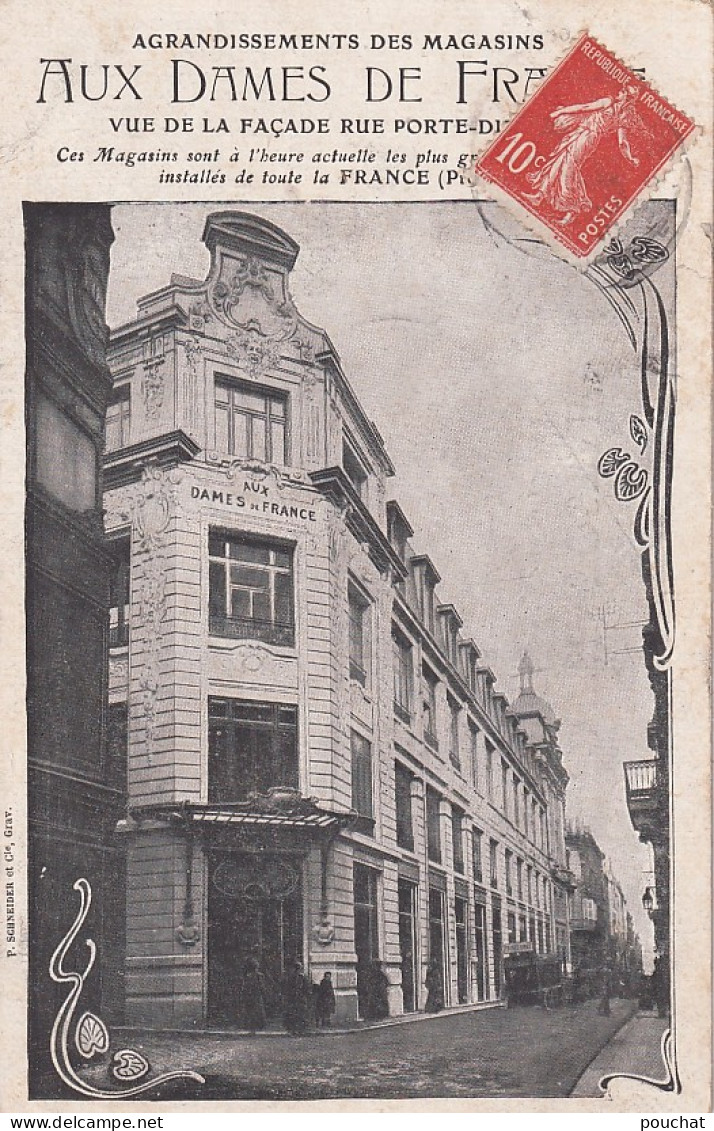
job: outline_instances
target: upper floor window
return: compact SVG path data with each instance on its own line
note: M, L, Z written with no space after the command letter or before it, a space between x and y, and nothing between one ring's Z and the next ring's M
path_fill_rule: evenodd
M358 831L372 835L374 827L373 793L372 774L372 750L370 742L354 730L351 733L352 795L352 807L358 813L359 817L356 827Z
M498 888L498 864L497 860L498 846L497 842L492 839L489 842L489 872L490 884L492 888Z
M529 827L529 800L530 796L529 792L524 785L523 794L523 822L525 835L528 838L530 834Z
M451 822L452 826L453 862L454 870L460 873L464 872L463 830L463 815L462 811L454 806L452 806Z
M508 766L506 762L502 760L501 765L501 781L502 803L503 813L507 818L509 815L509 785Z
M366 489L367 477L367 473L359 458L345 439L343 442L343 468L347 476L358 495L364 499Z
M369 656L370 650L369 619L370 606L368 600L351 583L348 588L349 634L349 651L350 677L358 681L362 686L366 686L369 681Z
M244 639L258 639L274 645L294 646L293 563L292 550L283 545L214 530L209 536L210 579L209 590L210 631L215 634Z
M438 793L427 786L426 797L427 831L427 841L428 859L436 863L441 863L442 858L441 843L441 828L440 805L441 799Z
M130 443L131 419L131 395L129 382L116 387L111 394L105 418L105 451L114 451L124 448Z
M494 782L493 777L494 773L493 756L495 748L489 739L485 738L484 742L486 761L486 782L487 796L489 800L493 800L494 792Z
M471 778L473 786L478 790L480 781L479 766L479 742L478 737L479 731L477 726L469 719L469 733L470 747L471 769Z
M517 870L517 896L520 901L523 901L524 892L523 891L523 860L518 857L516 866Z
M438 749L436 706L436 689L438 682L438 678L427 666L423 664L422 675L423 694L422 699L424 735L425 742L434 749Z
M506 848L505 853L505 881L506 893L509 897L513 895L512 870L512 852Z
M225 803L245 801L251 792L265 793L276 785L298 788L297 710L296 706L209 697L209 771L208 802Z
M408 724L411 720L413 689L413 668L412 647L409 642L397 629L393 629L392 634L394 697L394 709L396 715Z
M461 708L458 702L449 695L448 700L450 723L450 738L449 755L451 763L457 768L460 768L459 735L459 725Z
M527 902L532 905L533 902L533 870L531 865L527 865L526 873L527 875Z
M113 558L113 564L110 582L109 647L115 647L127 645L129 641L130 603L130 553L131 541L129 537L111 541L109 548Z
M482 844L483 832L474 826L472 833L472 851L473 863L474 881L478 883L483 883L483 877Z
M514 773L513 778L513 819L516 826L520 828L520 783L518 778Z
M286 396L279 392L217 379L215 389L216 450L243 458L282 465L288 463Z
M412 811L412 774L398 762L395 765L396 836L397 845L410 851L414 850L413 818Z

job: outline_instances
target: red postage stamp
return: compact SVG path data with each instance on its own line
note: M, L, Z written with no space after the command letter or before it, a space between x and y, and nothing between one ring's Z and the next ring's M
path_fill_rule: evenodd
M695 123L675 108L590 36L585 34L475 164L477 173L506 192L550 229L575 256L587 258L695 127Z

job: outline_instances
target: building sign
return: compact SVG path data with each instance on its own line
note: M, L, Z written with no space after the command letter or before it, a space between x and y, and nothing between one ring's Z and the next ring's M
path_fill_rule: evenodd
M513 955L534 953L534 947L532 942L526 941L504 944L503 951L504 957Z
M317 511L310 506L276 501L270 497L268 484L245 479L242 491L203 487L196 485L191 486L191 499L241 511L245 513L253 513L291 520L300 520L313 523L317 521Z

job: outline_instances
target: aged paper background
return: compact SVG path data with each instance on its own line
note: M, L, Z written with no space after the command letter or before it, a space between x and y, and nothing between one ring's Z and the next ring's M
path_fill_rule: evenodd
M3 737L2 790L4 807L13 811L19 929L18 957L2 954L2 1110L65 1110L69 1105L27 1104L25 1083L26 921L22 875L25 811L25 765L23 579L23 201L295 201L303 198L359 201L472 199L474 190L467 180L440 187L433 171L429 185L381 186L290 185L226 184L159 184L156 167L91 161L99 145L130 149L172 147L182 152L270 144L270 139L200 134L200 119L257 117L260 107L221 102L172 107L168 57L177 53L208 66L208 53L131 49L136 35L154 32L355 32L365 44L371 35L469 34L543 34L544 50L517 56L507 51L484 53L491 66L552 66L582 30L589 31L632 68L644 68L649 82L698 123L700 131L649 195L677 196L679 206L677 353L678 390L673 491L677 633L674 667L674 919L677 1064L683 1087L679 1097L621 1080L611 1088L612 1110L700 1111L709 1109L711 1064L710 993L710 492L711 14L707 5L690 0L663 0L659 4L537 0L526 7L500 0L476 7L452 0L440 6L391 0L350 10L332 3L268 3L250 10L226 5L210 12L197 3L139 4L133 0L109 7L74 1L65 6L4 4L2 185L1 338L3 576L1 678ZM333 91L328 105L301 102L274 112L302 117L454 118L495 116L490 80L468 80L466 103L458 106L457 58L485 57L482 51L359 50L300 56L306 67L318 61L328 67ZM478 152L487 139L396 135L387 130L381 138L291 137L289 148L303 151L369 143L406 152L408 167L429 145L449 153L448 169L456 169L459 153ZM127 74L139 62L142 101L87 101L78 96L77 69L82 64L121 64ZM388 70L421 65L420 105L364 104L364 67L372 65ZM483 1101L449 1103L452 1110L604 1110L602 1101ZM60 80L48 81L45 104L38 104L45 58L71 59L75 98L70 105L59 96ZM139 113L157 120L154 134L114 134L108 118ZM194 134L159 132L168 115L197 119ZM286 61L275 51L231 58L230 62L279 65ZM406 1102L373 1106L444 1110L445 1102ZM87 155L83 161L58 160L59 148ZM330 1107L369 1109L369 1102L346 1101ZM226 63L228 52L211 54L210 64ZM502 118L510 113L505 98L497 110ZM109 87L122 85L113 70Z

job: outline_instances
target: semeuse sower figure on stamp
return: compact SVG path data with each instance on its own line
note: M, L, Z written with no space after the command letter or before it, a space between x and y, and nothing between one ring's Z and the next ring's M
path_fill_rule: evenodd
M593 206L588 194L582 172L582 164L595 153L604 137L615 132L620 153L635 167L639 165L639 158L633 155L627 133L628 128L645 131L644 125L633 104L639 88L627 84L615 97L609 96L587 103L558 107L550 113L555 129L565 135L553 150L541 168L526 177L537 191L523 196L536 204L547 203L557 212L565 213L557 222L563 225L570 223L577 213L591 210Z

